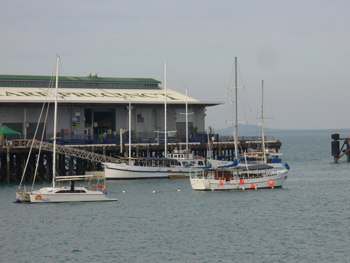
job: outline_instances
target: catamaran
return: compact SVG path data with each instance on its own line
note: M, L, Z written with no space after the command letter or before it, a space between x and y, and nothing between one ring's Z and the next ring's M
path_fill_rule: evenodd
M100 179L105 183L105 178L96 177L91 175L60 176L56 176L56 138L57 130L56 126L57 122L57 112L58 84L59 56L57 56L56 65L56 78L54 116L53 150L53 171L52 186L48 187L44 187L34 191L35 176L34 174L33 185L31 189L27 191L26 187L22 186L23 179L25 175L25 171L27 166L32 148L31 148L21 181L16 193L16 202L48 203L59 202L74 202L97 201L117 201L117 199L108 198L106 195L106 184L99 184ZM85 186L76 186L74 182L78 181L89 179L89 185L91 185L91 179L97 179L97 184L93 184L91 189ZM69 186L61 186L65 182L71 183ZM44 141L42 137L41 142ZM35 135L33 139L35 139Z

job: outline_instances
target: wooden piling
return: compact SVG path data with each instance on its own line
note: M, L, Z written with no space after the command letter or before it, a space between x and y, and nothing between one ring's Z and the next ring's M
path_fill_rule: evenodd
M334 158L334 162L337 163L342 156L347 155L347 162L350 162L350 138L348 137L344 138L340 138L339 135L340 134L332 134L331 138L333 139L331 146L332 146L331 149L332 155ZM340 141L344 141L342 146L340 149Z

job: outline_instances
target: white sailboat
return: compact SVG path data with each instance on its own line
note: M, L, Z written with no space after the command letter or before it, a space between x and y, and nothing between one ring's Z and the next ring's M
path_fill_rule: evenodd
M226 160L217 160L209 158L207 162L213 166L211 167L232 167L237 165L240 166L248 164L250 165L267 163L272 166L276 168L284 168L281 159L283 154L277 152L273 149L265 149L264 120L264 113L263 115L264 107L264 92L262 92L262 110L261 121L262 143L262 149L248 149L246 155L244 156L238 153L238 147L239 149L238 140L238 96L237 73L237 57L235 57L235 86L234 90L235 94L234 103L233 102L232 90L230 88L230 93L231 107L233 119L233 130L235 154L235 161L234 162ZM263 86L263 80L262 83Z
M129 155L128 162L118 163L104 163L105 177L107 179L138 179L161 178L177 178L188 177L192 168L206 167L205 159L201 157L194 157L193 154L188 151L182 152L183 151L167 154L167 94L166 71L166 61L164 64L164 90L165 94L164 111L164 125L165 129L164 134L164 158L141 157L131 158L131 107L129 104Z
M54 118L53 153L53 171L52 186L48 187L44 187L37 190L33 190L35 178L33 180L33 186L30 192L28 191L20 185L16 194L16 199L19 202L46 203L61 202L74 202L97 201L117 201L117 199L112 199L107 197L106 186L101 184L92 185L92 190L84 186L75 186L75 181L79 181L89 179L94 179L92 175L70 176L56 176L56 154L57 114L58 82L59 56L57 56L56 65L56 74L55 97ZM64 182L70 182L70 186L58 186ZM21 184L23 179L24 173L23 174ZM97 178L99 183L100 178Z
M239 190L250 189L273 188L281 187L287 178L287 174L290 168L287 164L275 167L271 165L267 165L267 161L265 147L265 142L262 138L262 155L261 156L262 164L248 164L246 154L244 154L245 164L240 163L234 167L228 167L201 169L194 169L191 171L190 180L191 185L194 190ZM262 137L264 139L263 114L263 103L262 106L261 119L262 125ZM262 83L262 93L263 91L263 81Z
M283 183L287 178L288 169L277 169L271 166L262 164L263 165L255 165L239 166L228 168L220 168L196 169L191 171L190 180L191 185L194 190L240 190L251 189L274 188L282 187Z
M249 149L244 158L246 162L256 164L268 164L274 167L275 168L283 168L282 160L281 159L283 154L282 153L278 153L276 150L272 149L266 149L265 143L264 124L265 117L264 116L264 82L262 79L262 96L261 115L260 119L261 131L261 149Z

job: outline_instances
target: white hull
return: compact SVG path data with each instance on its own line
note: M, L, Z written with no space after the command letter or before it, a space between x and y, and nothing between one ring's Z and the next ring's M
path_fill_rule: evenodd
M35 203L42 203L65 202L82 202L105 201L117 201L117 199L112 199L107 197L103 191L93 191L89 190L84 187L75 187L74 192L73 193L69 192L70 187L45 187L38 190L29 193L30 197L30 202Z
M105 163L105 179L137 179L160 178L168 178L171 176L183 176L188 177L190 173L190 168L182 167L161 167L139 166L129 165L125 163L118 164L110 163Z
M191 185L194 190L199 190L203 191L208 190L237 190L254 189L271 188L275 188L282 187L283 183L287 178L287 174L288 170L276 170L271 175L260 178L243 179L243 183L240 178L236 177L228 181L220 179L212 179L206 178L202 176L191 176L190 181Z

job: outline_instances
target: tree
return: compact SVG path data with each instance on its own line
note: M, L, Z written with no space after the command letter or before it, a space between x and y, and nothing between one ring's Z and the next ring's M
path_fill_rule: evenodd
M214 132L215 132L213 127L211 126L208 127L209 134L214 134Z
M191 133L191 135L194 136L198 133L198 127L196 126L192 126L190 127Z

